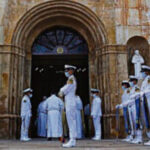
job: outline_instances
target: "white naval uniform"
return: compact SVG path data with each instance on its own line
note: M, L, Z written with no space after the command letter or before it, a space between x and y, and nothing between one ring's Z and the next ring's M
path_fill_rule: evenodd
M55 95L53 95L49 97L46 101L46 108L48 113L47 118L47 136L48 138L52 137L55 138L62 137L62 131L63 133L62 126L62 110L64 109L64 105L62 100L58 97Z
M76 121L76 96L75 96L77 85L76 80L74 76L75 75L71 75L68 79L66 85L65 85L60 89L60 93L61 92L63 93L65 97L65 101L66 115L68 125L69 129L69 135L70 139L76 139L77 134Z
M32 108L29 96L25 95L22 99L21 106L21 117L22 121L21 128L21 140L29 138L28 136L28 132L30 123L31 115L32 117L31 108Z
M134 95L137 93L136 90L137 89L139 89L138 85L135 85L131 88L130 93L130 100L126 103L128 106L130 120L131 128L131 135L134 136L135 136L135 137L132 142L133 143L138 141L142 142L142 130L138 129L137 131L136 128L136 110L135 99Z
M43 101L39 104L38 109L38 119L37 124L38 122L37 131L38 136L42 137L46 137L47 135L47 128L46 130L47 124L47 116L46 105L46 101Z
M82 101L79 96L76 96L76 101L77 113L76 111L77 115L76 113L77 128L77 138L80 139L83 137L82 132L82 122L81 111L83 110L83 106Z
M145 93L146 99L147 97L147 101L149 113L150 116L150 75L146 76L146 77L143 81L141 87L141 92ZM150 132L147 132L147 135L150 139ZM150 145L150 141L149 140L148 145Z
M123 105L128 102L130 98L130 91L129 88L126 88L123 93L122 95L122 103L119 105L119 108L123 108L123 107L126 107ZM132 135L130 136L129 134L128 136L126 137L126 139L124 139L123 141L127 141L130 140L132 138ZM130 126L133 124L131 123L131 119L129 115L129 123L130 123ZM126 106L128 110L129 113L129 107ZM130 115L130 114L129 114Z
M96 96L95 96L92 102L91 113L92 118L93 116L93 120L95 132L95 137L97 137L101 139L101 118L102 114L101 107L101 101L100 97Z

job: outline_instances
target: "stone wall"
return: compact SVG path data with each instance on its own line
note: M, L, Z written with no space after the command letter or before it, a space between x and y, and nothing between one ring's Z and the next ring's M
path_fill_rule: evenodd
M4 138L13 137L18 137L19 130L18 121L19 123L20 102L22 94L22 89L30 85L31 72L29 71L31 67L31 46L33 41L40 32L48 27L57 24L69 25L79 31L87 41L90 49L89 56L90 83L91 87L96 87L100 88L103 101L103 123L105 124L104 131L104 137L106 138L115 137L115 105L121 101L121 81L128 78L129 68L128 58L131 53L129 53L131 49L139 49L145 58L147 63L150 64L149 57L145 51L149 51L149 46L150 36L149 32L150 18L150 0L71 0L65 0L67 1L56 0L0 0L0 137ZM60 9L64 14L64 18L57 19L58 16L54 17L57 13L59 16L58 9L53 12L48 15L52 17L38 24L29 24L36 16L39 20L42 20L42 16L38 18L41 14L46 15L46 10L40 8L46 1L48 6L49 5L55 2L61 3ZM136 46L136 39L129 43L130 38L138 36L146 40L147 42L144 53L141 46ZM28 24L29 28L25 30L17 28L22 25L25 28ZM69 6L70 7L65 10L71 13L66 15L63 7ZM76 7L76 17L78 20L75 20L75 15L71 14ZM82 5L85 9L85 12L81 12ZM72 20L68 21L68 17L72 16ZM88 18L87 14L89 14L94 17ZM71 7L71 2L77 2L73 4ZM78 16L83 17L83 18L77 18ZM77 3L82 4L76 6ZM81 20L85 18L85 22ZM123 126L120 130L123 131ZM97 24L99 21L99 27ZM18 41L18 45L15 41ZM119 135L123 137L123 134ZM34 12L36 9L37 13ZM120 123L122 124L122 119Z

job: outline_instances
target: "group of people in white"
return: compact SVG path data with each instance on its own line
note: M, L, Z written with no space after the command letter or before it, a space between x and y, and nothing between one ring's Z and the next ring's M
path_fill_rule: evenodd
M122 88L123 92L122 99L122 103L117 105L116 104L116 109L123 109L123 113L125 125L125 129L127 134L127 136L123 141L129 142L135 144L142 143L143 141L143 134L144 128L146 129L147 137L150 138L150 134L149 130L150 126L149 122L150 108L150 66L142 65L144 61L143 57L140 55L138 50L135 50L135 54L132 59L132 63L134 64L135 75L129 76L129 80L126 80L122 81ZM150 147L150 141L147 142L143 144L145 145L149 145Z
M63 144L62 146L65 147L72 147L76 146L76 139L80 139L83 137L82 126L83 126L81 116L81 111L83 108L82 101L78 95L76 95L77 83L74 74L76 67L71 65L66 65L64 66L65 70L65 75L68 79L66 84L61 88L60 89L58 93L56 91L52 92L50 97L43 97L43 101L39 104L38 109L38 135L42 137L53 138L61 138L63 135L63 131L62 114L65 108L65 110L66 118L69 130L69 140L68 142ZM32 89L28 88L23 91L24 95L22 99L21 108L21 116L22 120L21 129L21 136L20 140L23 141L27 141L31 140L28 135L29 126L30 124L30 120L32 115L31 110L32 109L30 99L32 96ZM91 95L93 98L91 108L91 115L93 119L93 121L95 132L95 136L91 139L96 140L101 140L101 118L102 114L101 107L101 100L99 96L99 90L97 89L91 89Z

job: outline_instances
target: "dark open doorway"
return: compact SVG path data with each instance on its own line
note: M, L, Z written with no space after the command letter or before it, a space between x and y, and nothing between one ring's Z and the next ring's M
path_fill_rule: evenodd
M34 92L33 91L32 106L33 115L32 120L32 129L31 131L32 137L36 137L36 128L34 123L36 119L37 113L37 108L42 99L43 96L50 96L50 93L52 89L56 89L58 90L65 84L67 79L64 74L64 65L67 64L73 65L77 66L77 71L76 69L75 75L77 79L77 94L81 97L84 107L88 102L89 104L89 85L88 58L88 47L85 40L83 38L80 34L73 30L69 28L63 27L56 27L45 31L38 36L33 45L32 50L32 72L31 87L33 88Z

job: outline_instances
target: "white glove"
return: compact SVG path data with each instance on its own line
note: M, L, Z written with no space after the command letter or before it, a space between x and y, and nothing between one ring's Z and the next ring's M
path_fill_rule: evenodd
M144 93L142 90L140 93L141 98L142 96L143 98Z
M64 94L62 93L64 92L59 91L58 96L62 98Z
M120 106L118 103L116 106L116 108L117 110Z

